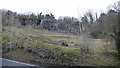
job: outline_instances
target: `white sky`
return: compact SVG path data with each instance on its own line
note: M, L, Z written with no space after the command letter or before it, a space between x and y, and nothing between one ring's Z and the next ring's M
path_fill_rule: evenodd
M0 9L6 9L11 10L15 12L21 13L30 12L38 13L39 12L43 12L43 14L50 13L50 12L53 13L53 16L54 14L57 19L60 16L69 16L73 17L71 16L78 18L85 13L88 9L92 9L98 12L100 12L104 10L106 10L107 6L114 3L115 2L120 0L0 0Z

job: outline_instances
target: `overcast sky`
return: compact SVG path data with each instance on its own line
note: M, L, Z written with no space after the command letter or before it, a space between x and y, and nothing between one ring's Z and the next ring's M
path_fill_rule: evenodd
M54 14L56 18L60 17L61 16L69 16L73 17L71 16L78 18L83 15L87 10L88 12L88 9L93 9L93 10L98 12L105 11L108 5L109 5L115 2L120 1L118 0L0 0L0 9L6 9L11 10L15 12L21 13L32 12L36 13L41 12L45 13L43 14L49 13L50 13L50 12Z

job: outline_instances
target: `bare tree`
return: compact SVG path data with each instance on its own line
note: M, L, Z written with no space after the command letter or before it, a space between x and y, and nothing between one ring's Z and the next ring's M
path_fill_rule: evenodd
M116 3L115 2L112 6L111 4L112 7L110 8L113 9L117 12L117 17L116 21L117 23L114 28L115 39L116 45L119 55L118 57L120 61L120 1Z

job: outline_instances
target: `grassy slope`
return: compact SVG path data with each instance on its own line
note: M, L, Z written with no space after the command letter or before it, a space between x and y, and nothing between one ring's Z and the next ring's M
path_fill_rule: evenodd
M71 65L89 65L102 66L113 65L113 66L118 64L118 60L116 58L117 54L116 49L114 43L106 42L100 39L98 40L95 39L95 40L88 38L84 36L77 36L69 34L64 34L60 33L52 32L42 29L37 30L30 27L19 28L13 27L4 27L5 31L3 33L3 44L6 45L13 47L17 42L18 46L30 47L32 48L36 47L40 47L44 49L48 49L54 53L54 54L52 55L56 57L54 59L48 58L41 58L37 55L33 54L21 49L17 49L12 51L6 52L8 53L3 54L3 57L8 58L15 60L31 63L41 65L42 63L53 64ZM62 46L58 46L62 43L59 41L66 41L69 45L68 47ZM82 47L82 51L81 49Z

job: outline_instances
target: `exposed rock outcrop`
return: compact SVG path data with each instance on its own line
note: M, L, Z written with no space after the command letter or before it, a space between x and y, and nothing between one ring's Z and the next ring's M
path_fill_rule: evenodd
M54 18L54 15L50 14L43 15L41 14L36 15L32 13L32 14L27 15L23 14L18 14L15 12L9 11L10 10L6 11L3 11L2 14L3 25L8 26L8 25L11 26L28 26L28 25L33 26L37 26L41 27L37 29L43 28L42 29L52 30L64 33L71 33L76 35L80 35L80 30L79 26L80 28L79 21L75 19L74 21L74 18L69 18L69 16L67 20L67 18L60 20L58 18L58 20Z

